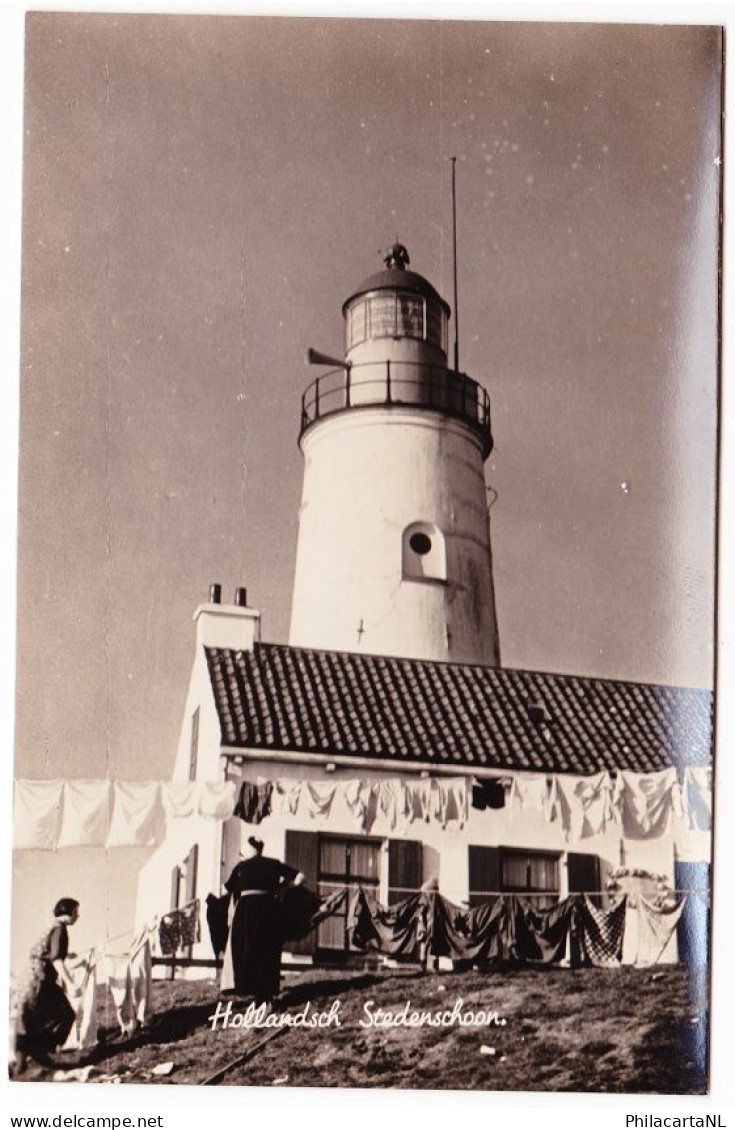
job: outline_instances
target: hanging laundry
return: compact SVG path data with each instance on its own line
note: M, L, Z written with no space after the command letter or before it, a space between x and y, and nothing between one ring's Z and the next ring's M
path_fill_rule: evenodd
M271 813L271 798L274 786L269 782L255 783L248 781L244 781L241 786L238 798L236 802L233 814L248 823L258 824Z
M571 843L593 836L604 834L609 822L613 819L612 798L612 783L608 771L603 771L591 776L582 776L559 774L556 778L555 802L566 840Z
M225 820L231 818L234 812L236 793L236 785L234 781L227 781L223 782L200 782L199 802L198 813L205 817L217 820Z
M658 964L661 960L684 911L687 895L683 896L677 901L667 903L662 906L639 895L637 899L638 907L638 950L635 963L639 966Z
M504 808L506 803L506 779L496 778L494 779L474 779L472 786L472 796L471 801L472 807L480 811L484 811L488 809L497 810ZM511 785L509 779L507 785Z
M146 1022L152 1011L152 962L150 942L150 928L147 926L133 938L128 954L107 955L108 975L108 985L115 1009L117 1022L124 1036L128 1037L134 1033L138 1026Z
M302 797L306 805L306 814L314 819L320 819L329 816L337 789L337 784L332 782L305 780L302 786Z
M199 782L192 781L184 782L169 782L163 783L161 788L163 808L167 819L180 819L189 817L198 812L200 788Z
M177 911L180 916L180 944L182 948L188 948L201 941L200 910L200 903L198 899Z
M428 777L417 781L409 781L405 782L408 817L410 823L418 820L429 822L432 814L432 788L433 782Z
M712 819L712 772L711 768L687 767L684 772L683 789L684 810L689 826L693 830L710 831Z
M382 780L377 784L378 795L378 806L381 813L386 819L390 831L402 830L406 828L411 817L411 805L408 788L405 782L399 779L391 778Z
M200 914L200 901L196 899L182 907L170 911L160 917L158 927L159 945L163 956L173 956L180 949L188 948L201 940Z
M369 831L376 817L378 800L377 795L377 787L366 781L359 779L345 781L341 783L343 797L347 806L355 820L358 829L365 832Z
M433 955L447 957L455 961L466 961L499 962L509 959L508 907L505 899L499 896L470 909L461 908L439 895L435 895L430 950Z
M107 840L110 824L110 810L111 788L109 780L65 780L63 787L63 812L58 847L91 846L104 846Z
M14 812L13 845L15 849L56 850L61 829L63 802L63 782L60 778L50 780L16 780L14 788Z
M113 810L106 846L111 847L134 846L153 846L163 841L165 832L163 808L159 781L123 781L115 780L113 784Z
M273 815L283 816L296 814L301 793L302 783L300 779L282 778L273 781L273 791L271 799L271 811Z
M381 906L373 895L359 887L353 906L351 918L352 944L359 949L371 949L390 956L418 957L421 936L422 910L426 900L424 895L416 894L387 908Z
M461 829L467 821L469 809L469 787L468 778L463 777L455 778L439 778L433 782L433 797L434 803L433 814L444 829L449 825L454 824Z
M524 814L531 812L539 813L548 819L551 819L550 795L548 781L546 775L532 774L519 774L513 776L510 797L510 807L513 815Z
M301 941L322 921L344 907L348 893L346 888L336 891L326 901L303 885L286 885L279 896L280 910L280 932L284 942Z
M74 981L74 987L79 995L75 996L67 995L72 1008L75 1013L75 1019L64 1047L65 1050L88 1050L97 1044L97 957L93 950L87 956L79 960L74 968L70 968Z
M210 939L216 961L225 951L229 929L228 915L231 895L227 894L219 897L211 893L206 897L206 916Z
M658 837L665 834L678 797L676 770L672 768L657 773L643 774L622 770L618 773L615 792L615 802L625 838L633 839L648 839Z
M583 894L577 898L571 936L572 965L584 964L599 967L616 967L621 964L627 899L624 895L612 908L604 911L596 907L587 894Z
M159 946L162 956L173 956L180 947L181 942L180 921L178 914L175 911L170 913L165 914L160 917L158 929Z

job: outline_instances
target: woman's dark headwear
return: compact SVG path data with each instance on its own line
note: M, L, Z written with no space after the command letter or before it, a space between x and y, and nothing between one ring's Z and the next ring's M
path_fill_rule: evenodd
M72 898L61 898L56 904L53 912L55 917L58 917L72 914L80 905L78 901Z
M254 836L249 836L247 842L258 854L262 854L264 847L264 841L259 839Z

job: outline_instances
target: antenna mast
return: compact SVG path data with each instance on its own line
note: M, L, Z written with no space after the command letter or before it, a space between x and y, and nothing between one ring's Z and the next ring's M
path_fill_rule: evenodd
M454 370L459 373L459 343L458 320L458 296L457 273L457 230L456 207L456 157L452 155L452 180L451 184L452 190L453 266L453 283L454 315L455 319L454 326Z

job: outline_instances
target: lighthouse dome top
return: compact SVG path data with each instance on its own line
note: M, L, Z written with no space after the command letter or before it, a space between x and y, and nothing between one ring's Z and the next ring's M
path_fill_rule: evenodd
M450 307L431 284L421 275L405 268L410 264L409 253L403 244L395 243L387 251L383 260L386 265L384 270L374 273L366 278L343 304L343 313L358 298L371 292L389 290L398 291L419 296L425 299L439 304L443 309L446 316L450 317Z

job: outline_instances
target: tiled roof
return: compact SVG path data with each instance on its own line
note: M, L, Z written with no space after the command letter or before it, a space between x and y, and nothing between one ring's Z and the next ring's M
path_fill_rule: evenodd
M253 749L327 754L339 760L355 757L484 769L510 769L585 774L604 768L649 772L672 766L705 765L711 758L712 696L708 691L555 674L306 649L257 643L252 652L209 648L205 649L225 746Z

